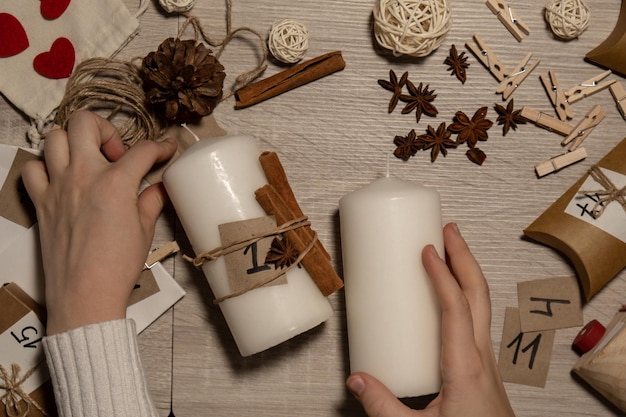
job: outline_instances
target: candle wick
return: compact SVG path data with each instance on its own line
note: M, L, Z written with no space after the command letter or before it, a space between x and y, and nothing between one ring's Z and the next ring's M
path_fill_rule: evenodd
M196 141L198 141L200 140L198 136L188 127L186 123L182 123L181 126L185 129L193 136Z

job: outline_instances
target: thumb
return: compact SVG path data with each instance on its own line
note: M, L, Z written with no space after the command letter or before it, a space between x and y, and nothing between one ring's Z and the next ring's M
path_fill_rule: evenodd
M138 198L138 208L142 224L145 231L152 232L155 224L165 204L168 200L168 196L162 183L157 183L149 186L141 192Z
M416 416L420 414L402 404L394 394L382 383L372 376L362 372L357 372L348 377L346 384L351 393L358 399L369 417L397 417Z

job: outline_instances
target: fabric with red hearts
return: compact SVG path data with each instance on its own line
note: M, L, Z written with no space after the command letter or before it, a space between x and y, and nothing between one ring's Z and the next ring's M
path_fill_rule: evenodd
M0 92L31 119L44 119L53 112L62 100L67 80L78 63L92 57L109 57L115 55L138 31L139 23L121 0L1 0L0 5Z

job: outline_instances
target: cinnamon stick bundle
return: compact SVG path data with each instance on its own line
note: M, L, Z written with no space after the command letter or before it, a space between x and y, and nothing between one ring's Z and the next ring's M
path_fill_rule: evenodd
M328 296L339 289L343 287L343 282L339 277L330 262L327 253L321 249L322 245L314 245L304 257L302 260L302 264L324 296ZM268 184L255 191L255 196L257 201L265 211L269 215L275 216L277 225L281 225L300 216L294 214L285 201L272 185ZM305 251L311 241L311 236L303 227L285 232L285 236L294 246L300 252Z
M345 64L340 51L334 51L320 56L293 66L288 69L269 77L244 87L235 92L236 103L235 104L235 109L239 109L248 107L323 77L344 69Z
M265 151L260 155L259 160L269 184L273 186L293 214L295 218L303 217L304 215L298 203L291 187L288 181L287 176L276 152ZM310 237L309 241L313 239L314 233L311 227L307 226L302 228ZM319 240L315 245L324 253L330 261L330 256Z

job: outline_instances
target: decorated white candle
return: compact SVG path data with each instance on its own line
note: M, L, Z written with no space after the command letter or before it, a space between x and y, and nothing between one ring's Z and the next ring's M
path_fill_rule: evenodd
M341 198L339 204L350 362L351 371L367 372L382 381L397 397L414 397L438 392L441 384L440 367L440 309L434 290L421 261L421 251L428 244L433 244L439 253L443 255L443 241L440 198L436 190L398 179L386 177L379 179Z
M267 181L258 159L260 152L253 137L247 136L226 136L200 140L187 149L164 173L163 182L194 250L198 254L210 251L222 245L218 227L227 223L265 217L265 213L255 198L255 190L265 185ZM318 325L333 315L332 308L304 268L292 268L287 273L287 283L276 285L266 285L222 301L219 305L241 354L247 356L268 349ZM224 258L204 263L202 269L216 298L226 297L232 294Z

